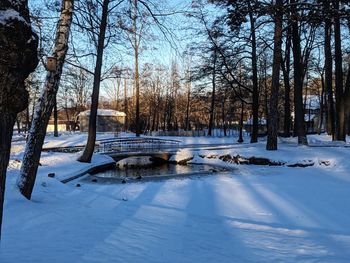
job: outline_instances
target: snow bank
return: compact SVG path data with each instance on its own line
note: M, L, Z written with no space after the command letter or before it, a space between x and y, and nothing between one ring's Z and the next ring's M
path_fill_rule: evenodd
M24 23L27 24L27 23L23 17L17 11L13 9L7 9L5 10L0 10L0 23L1 25L5 25L14 20L16 20Z
M209 176L165 180L156 182L116 184L103 184L87 182L76 188L76 181L66 186L56 180L83 170L92 165L110 161L107 156L95 155L92 164L82 164L75 161L78 154L60 153L43 153L32 201L25 200L13 186L18 172L21 153L15 150L11 156L11 164L8 175L3 232L1 243L0 262L67 262L122 262L290 262L348 262L350 258L350 173L350 148L342 147L297 147L294 139L282 140L278 151L266 151L264 142L253 144L227 144L232 138L219 147L218 141L206 138L183 138L183 145L213 144L211 147L196 147L184 149L174 159L194 156L193 162L204 162L234 167L231 172L219 173ZM224 154L266 157L275 160L291 161L310 160L330 160L332 165L316 165L305 168L298 168L243 165L238 166L223 162L216 157ZM329 141L327 136L309 137L318 146ZM48 172L55 172L56 178L48 178Z

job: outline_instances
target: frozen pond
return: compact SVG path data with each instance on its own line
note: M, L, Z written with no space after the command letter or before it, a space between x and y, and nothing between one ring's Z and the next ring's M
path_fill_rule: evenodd
M79 182L84 183L115 183L138 182L153 180L158 180L175 178L179 179L183 178L187 178L193 176L198 176L209 175L217 173L227 172L228 170L223 168L215 167L209 165L197 164L190 164L184 165L165 163L163 164L151 165L139 167L125 167L121 168L117 167L114 169L102 172L95 174L90 174L86 176L79 180Z

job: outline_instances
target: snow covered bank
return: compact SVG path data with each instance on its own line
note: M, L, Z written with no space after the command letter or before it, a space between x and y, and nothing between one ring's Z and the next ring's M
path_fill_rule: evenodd
M291 141L281 142L280 151L266 152L264 143L240 145L235 145L230 148L213 150L187 149L179 158L194 156L193 162L203 161L235 167L234 172L204 177L118 185L86 183L77 189L74 183L63 185L55 178L46 177L48 172L56 172L57 178L84 169L84 165L75 162L76 154L44 153L32 201L25 200L14 190L13 185L18 169L15 158L21 158L21 153L15 151L11 157L12 161L7 187L3 236L0 253L0 262L228 262L350 262L350 162L350 149L343 147L298 147ZM247 156L264 156L271 159L292 162L298 160L331 160L331 165L327 166L319 164L305 168L293 168L278 166L245 166L228 163L216 158L201 158L200 155L211 156L225 154ZM94 159L94 163L100 163L108 159Z

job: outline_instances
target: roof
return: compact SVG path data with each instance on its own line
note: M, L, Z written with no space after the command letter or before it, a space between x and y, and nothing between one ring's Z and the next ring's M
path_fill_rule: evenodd
M123 112L117 111L110 109L98 109L97 114L99 116L109 116L120 117L124 117L127 115ZM90 114L90 110L85 110L87 111L80 112L79 115L80 116L89 116Z

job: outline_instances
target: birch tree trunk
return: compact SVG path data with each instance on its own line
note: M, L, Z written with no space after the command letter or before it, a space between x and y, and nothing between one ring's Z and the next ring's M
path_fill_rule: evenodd
M56 69L47 73L43 92L35 109L35 110L23 159L20 175L17 182L17 185L20 191L27 199L31 199L31 197L35 181L42 148L45 138L47 125L53 108L55 103L56 96L58 89L66 54L68 49L68 42L73 13L73 6L74 0L62 0L62 5L60 18L58 22L53 57L57 58Z
M275 20L274 41L273 60L272 79L272 83L270 105L269 115L268 122L267 141L266 150L277 150L278 114L278 103L279 83L279 79L281 59L282 34L283 4L283 0L276 0L275 9L274 22Z
M9 160L13 128L17 114L27 108L28 102L28 93L25 88L24 81L28 76L36 67L38 63L37 52L38 38L31 28L27 1L18 1L2 0L0 3L0 15L2 19L0 26L0 239L1 237L1 229L3 214L3 207L6 179L6 172Z

